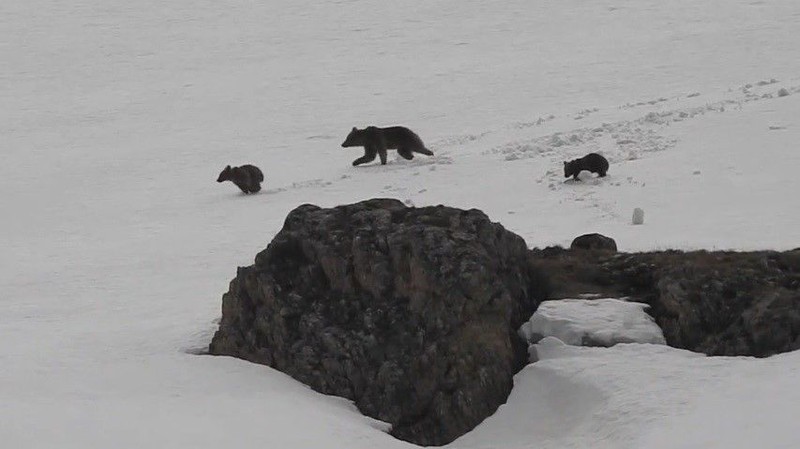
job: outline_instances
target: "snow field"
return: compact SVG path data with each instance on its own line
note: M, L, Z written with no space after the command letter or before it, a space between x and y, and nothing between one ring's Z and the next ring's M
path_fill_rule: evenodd
M640 344L619 344L610 348L568 346L554 337L547 337L534 346L540 361L528 366L515 377L515 386L507 403L472 432L455 441L452 447L478 449L498 447L501 440L504 447L579 448L744 448L758 446L780 449L795 448L799 440L790 420L797 410L798 392L796 388L800 353L788 353L764 360L741 357L709 357L660 345Z
M419 206L439 203L482 210L534 246L569 243L576 235L595 231L614 237L622 251L676 248L788 249L799 246L798 175L800 56L800 6L795 0L692 0L509 1L500 6L475 0L389 3L370 0L235 2L228 1L6 0L0 5L0 150L6 161L0 181L0 338L0 441L14 448L269 447L405 447L343 400L321 396L268 368L230 359L194 355L208 343L228 280L275 236L289 210L306 201L325 206L389 195ZM732 448L800 446L787 417L797 415L795 353L764 360L710 359L655 345L618 345L610 349L562 347L544 339L539 361L520 373L508 405L452 447L691 447L702 442ZM351 127L402 124L416 131L437 156L356 168L349 165L360 153L338 147ZM608 179L564 183L560 161L598 150L612 162ZM261 194L244 197L233 185L213 182L224 165L257 164L267 177ZM644 226L630 226L632 208L641 206L648 216Z

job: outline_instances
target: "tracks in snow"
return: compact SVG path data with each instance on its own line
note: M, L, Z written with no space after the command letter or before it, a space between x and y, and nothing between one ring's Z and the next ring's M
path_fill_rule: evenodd
M363 166L349 173L326 179L321 178L295 182L290 185L267 189L262 193L277 194L294 190L324 188L355 180L365 175L381 175L394 172L410 172L411 176L457 164L474 162L476 158L497 157L500 163L526 163L532 165L532 182L546 185L551 191L568 190L568 200L587 203L602 210L604 214L614 214L609 206L601 204L595 197L595 187L602 184L643 186L644 182L628 177L614 178L614 165L635 160L672 149L680 140L669 131L672 125L712 114L718 114L733 110L741 110L747 103L777 100L785 96L800 93L800 86L788 86L772 78L732 88L712 101L707 101L702 93L695 92L672 98L661 97L622 105L612 109L587 108L574 113L561 116L545 115L529 121L516 122L496 130L444 137L430 142L436 153L434 157L417 156L413 161L406 161L391 153L388 164ZM583 183L564 182L561 161L580 157L590 152L604 154L611 164L611 175L603 180L584 174ZM425 192L419 188L389 184L375 194L404 195ZM770 124L769 129L778 131L786 127L780 124ZM583 125L575 128L576 121ZM541 166L548 167L542 172Z

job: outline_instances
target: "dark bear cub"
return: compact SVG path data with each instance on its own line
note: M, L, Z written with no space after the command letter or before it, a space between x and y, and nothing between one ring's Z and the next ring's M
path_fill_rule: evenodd
M564 169L565 177L567 178L571 176L576 180L580 180L578 175L581 171L586 170L597 174L601 177L605 177L609 167L609 164L606 158L596 153L591 153L583 157L568 162L564 161Z
M381 164L385 165L387 161L387 149L396 149L399 155L408 160L414 159L414 153L418 153L432 156L433 152L427 149L419 136L409 129L401 126L395 126L383 128L371 126L361 130L354 127L343 142L341 147L355 147L362 146L365 150L365 155L353 161L352 165L354 166L373 161L376 156L380 156Z
M217 182L231 181L246 194L259 192L261 188L260 184L264 179L263 174L259 168L253 165L248 164L238 167L226 166L219 176Z

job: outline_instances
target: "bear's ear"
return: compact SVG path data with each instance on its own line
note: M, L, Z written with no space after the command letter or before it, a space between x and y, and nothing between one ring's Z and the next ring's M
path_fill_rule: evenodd
M565 167L568 163L566 162L568 161L565 161L563 163Z
M358 131L357 127L353 127L352 130L352 132L356 132Z
M229 166L228 164L225 168L225 170L230 170L231 168L230 164Z

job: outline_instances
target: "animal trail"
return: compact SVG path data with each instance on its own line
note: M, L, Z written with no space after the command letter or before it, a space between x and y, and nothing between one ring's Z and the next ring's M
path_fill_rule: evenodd
M574 120L581 120L590 115L594 113L599 112L599 108L592 108L590 109L585 109L581 111L580 111L575 115Z
M540 126L546 123L555 119L555 115L551 114L545 117L539 117L537 120L529 122L517 122L510 125L511 128L522 129L531 127Z
M672 124L689 120L712 113L724 113L731 107L741 109L742 105L750 102L777 99L800 92L800 86L786 86L778 89L779 80L770 79L746 84L735 90L731 89L731 93L740 92L736 96L698 106L652 111L632 120L626 120L609 123L603 123L598 126L577 128L553 133L524 140L506 143L483 152L482 154L498 154L504 161L511 162L535 158L546 158L552 163L556 163L558 159L573 157L585 152L595 152L605 155L610 161L635 160L648 153L664 151L673 148L679 140L666 134L666 129ZM620 110L657 105L675 104L678 100L660 97L656 99L620 106ZM590 113L599 112L596 108L578 112L577 116L584 117ZM695 98L701 95L698 91L685 96L684 98ZM540 182L552 178L554 174L548 173ZM772 130L783 129L778 125L773 125Z
M430 169L435 169L436 166L445 165L450 165L454 163L453 158L448 156L445 154L436 154L438 155L423 159L415 159L411 161L406 161L399 158L387 161L387 165L375 165L363 168L360 172L377 172L384 173L389 171L404 170L417 170L424 167L428 167Z
M464 135L441 138L435 141L433 146L437 148L442 147L457 146L462 145L476 141L486 136L490 132L484 132L479 134L468 134Z

